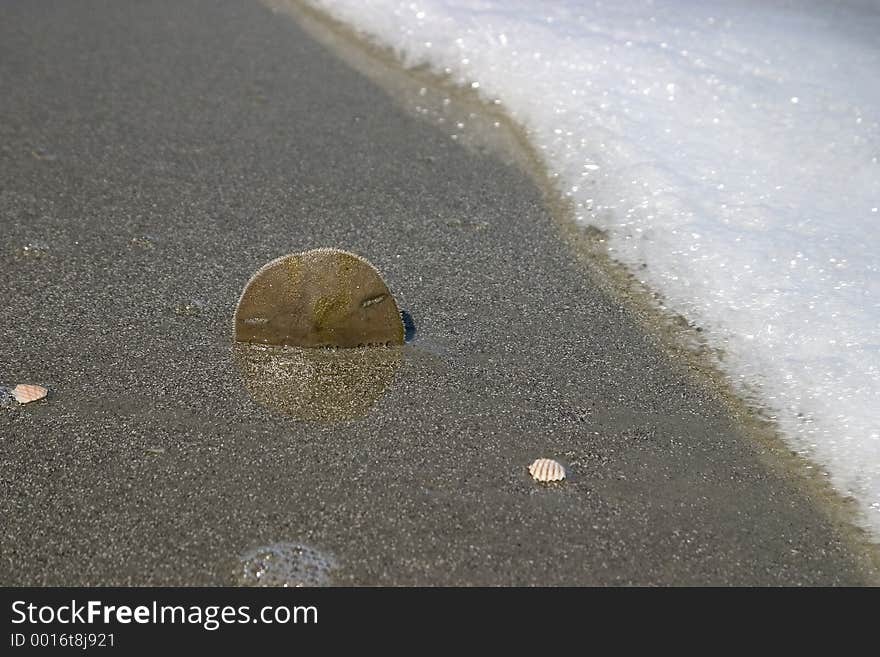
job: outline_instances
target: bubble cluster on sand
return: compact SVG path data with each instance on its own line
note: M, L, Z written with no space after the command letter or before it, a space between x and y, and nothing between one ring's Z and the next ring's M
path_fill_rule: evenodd
M50 247L48 243L40 241L34 241L21 246L16 253L22 258L31 258L36 259L46 257L50 252Z
M187 317L197 317L202 315L206 312L207 304L203 299L185 299L177 302L174 307L174 311L176 315Z
M312 548L298 543L277 543L271 545L255 548L242 556L236 572L236 582L239 586L262 587L320 587L332 585L331 575L336 566L335 559Z
M10 387L0 386L0 407L4 407L11 408L19 405L18 404L13 395Z

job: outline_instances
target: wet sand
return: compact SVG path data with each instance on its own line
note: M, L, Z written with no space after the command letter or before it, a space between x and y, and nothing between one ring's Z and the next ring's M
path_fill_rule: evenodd
M12 0L0 9L0 279L0 383L33 382L52 388L49 401L0 410L0 584L210 585L240 582L240 556L279 542L302 543L327 556L333 584L861 584L877 581L870 557L851 543L847 529L807 493L808 484L775 468L712 386L704 385L578 262L532 177L489 153L463 147L435 126L412 116L283 16L249 0L84 1L76 3ZM415 339L389 356L347 354L351 364L261 354L244 360L231 345L232 317L241 289L255 270L276 256L320 246L340 246L372 260L416 325ZM300 419L301 404L279 404L270 379L291 370L327 397L327 376L355 381L327 417ZM559 458L570 472L563 485L539 486L528 477L528 463L541 456Z

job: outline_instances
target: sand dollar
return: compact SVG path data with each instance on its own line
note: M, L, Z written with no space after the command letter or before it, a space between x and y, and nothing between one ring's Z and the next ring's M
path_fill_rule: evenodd
M337 249L322 248L281 257L266 264L248 282L239 300L234 319L235 341L271 345L306 347L349 347L403 344L405 333L398 306L378 271L364 259L354 254Z

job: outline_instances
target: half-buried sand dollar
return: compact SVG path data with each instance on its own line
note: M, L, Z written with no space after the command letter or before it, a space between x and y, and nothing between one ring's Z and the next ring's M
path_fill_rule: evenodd
M246 285L237 306L234 319L235 341L269 345L305 347L357 347L404 344L405 333L398 306L378 271L362 257L338 249L322 248L281 257L268 263L257 272Z
M233 353L246 387L256 401L281 413L305 420L338 421L364 416L392 382L401 358L400 350L392 347L403 344L405 335L403 322L396 303L375 267L356 255L336 249L317 249L278 258L260 269L247 284L237 306L234 319L236 344Z

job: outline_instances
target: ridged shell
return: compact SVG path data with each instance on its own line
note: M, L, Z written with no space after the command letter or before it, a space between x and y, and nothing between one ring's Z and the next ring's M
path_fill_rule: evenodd
M545 482L561 481L565 479L565 469L560 463L554 460L545 458L541 458L534 461L529 467L529 472L536 481Z
M15 386L12 391L12 394L16 400L21 404L25 404L42 399L47 396L48 392L47 388L38 385L26 384L20 384Z

